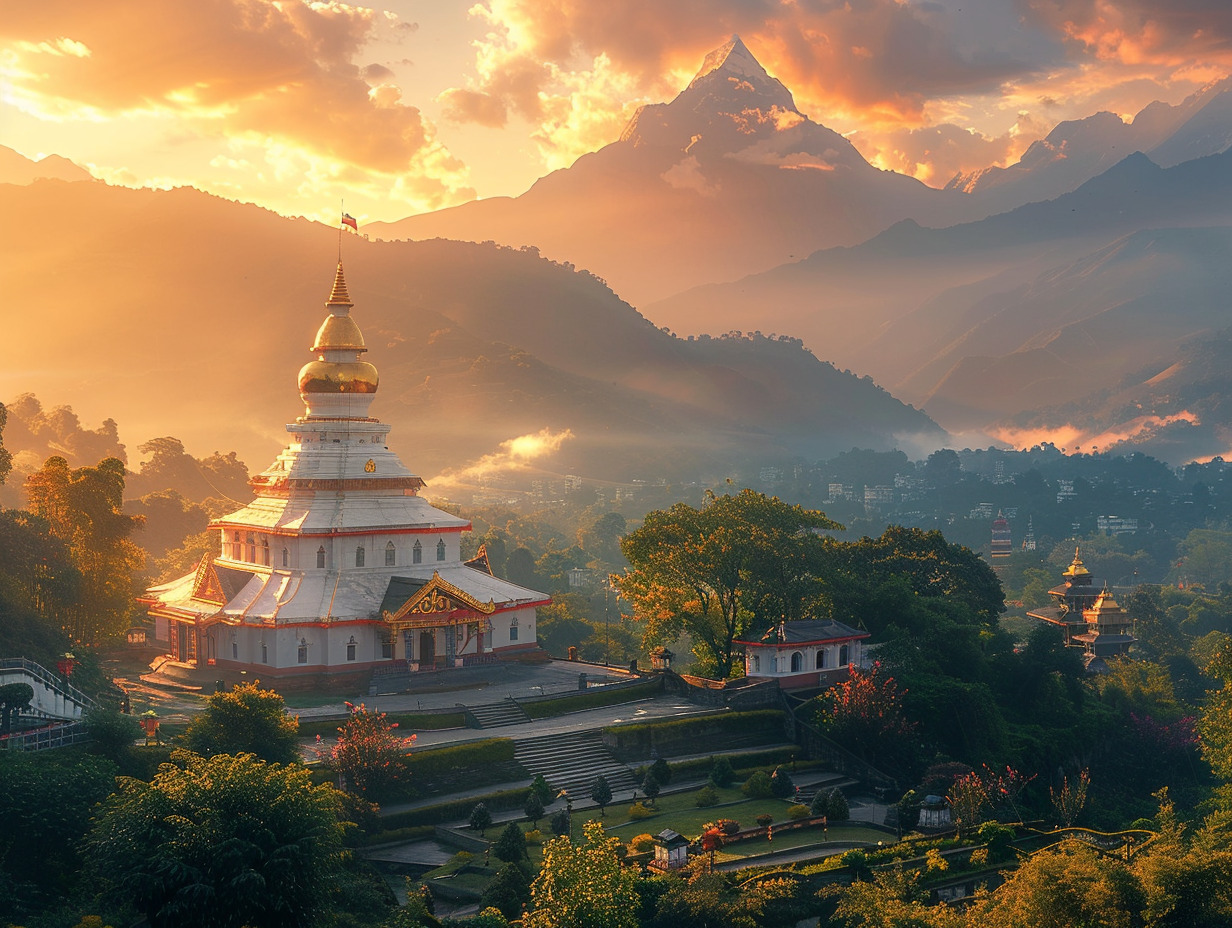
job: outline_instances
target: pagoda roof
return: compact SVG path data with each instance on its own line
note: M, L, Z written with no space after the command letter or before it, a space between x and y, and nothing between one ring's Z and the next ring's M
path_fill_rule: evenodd
M295 534L320 534L371 531L375 533L392 529L417 529L425 531L460 531L470 528L470 522L431 505L427 500L417 496L347 494L344 505L339 497L327 493L317 496L264 496L256 498L244 508L214 521L211 525L217 527L251 528Z

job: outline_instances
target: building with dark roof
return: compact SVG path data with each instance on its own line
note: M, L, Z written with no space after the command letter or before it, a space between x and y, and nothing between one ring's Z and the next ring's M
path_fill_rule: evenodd
M733 643L744 649L746 677L775 680L783 689L799 689L824 687L847 678L851 666L862 666L864 640L870 637L868 632L857 630L833 620L781 621L758 638L736 638Z

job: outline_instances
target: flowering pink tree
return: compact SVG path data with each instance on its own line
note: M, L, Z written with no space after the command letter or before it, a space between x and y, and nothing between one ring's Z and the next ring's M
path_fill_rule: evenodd
M853 665L850 669L848 679L832 687L817 697L815 717L819 728L828 735L873 763L900 755L904 746L914 736L915 726L905 715L903 701L907 691L899 687L893 676L887 675L878 661L866 672Z
M319 758L333 768L343 780L346 787L368 799L379 798L408 777L406 756L416 739L415 735L403 737L395 733L398 723L389 721L385 713L368 710L364 704L355 705L348 702L349 715L343 726L339 728L337 742L330 748L318 747L317 752Z

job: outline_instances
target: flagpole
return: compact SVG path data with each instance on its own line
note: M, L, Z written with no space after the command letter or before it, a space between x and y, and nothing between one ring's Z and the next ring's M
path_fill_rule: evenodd
M338 263L341 264L341 256L342 226L341 219L338 228ZM344 199L340 199L340 214L345 216Z

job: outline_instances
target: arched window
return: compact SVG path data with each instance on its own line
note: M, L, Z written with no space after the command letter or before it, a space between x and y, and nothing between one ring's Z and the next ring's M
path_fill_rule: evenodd
M395 566L395 547L391 540L385 547L385 566Z
M355 567L361 567L365 566L365 550L363 546L358 546L355 555Z
M816 654L816 669L824 669L826 665L826 648L819 648Z
M840 668L845 667L849 664L849 649L848 645L842 645L839 652L839 659L838 664Z
M282 567L289 567L289 551L285 546L282 550Z
M270 552L268 539L263 537L261 541L261 563L266 566L270 566Z
M802 670L803 662L803 656L801 652L797 651L792 653L790 661L790 668L793 673L799 672Z
M418 538L414 543L412 550L412 560L413 564L418 564L422 563L422 546Z
M248 533L246 537L247 549L247 561L251 563L256 563L256 552L255 535L252 533Z
M318 549L316 559L316 564L317 568L324 568L326 563L326 553L324 547L320 546Z
M515 615L511 620L509 632L509 640L512 642L518 640L519 627L518 626L518 620Z
M436 551L436 557L437 561L444 561L446 556L446 545L443 539L439 539L437 544Z

